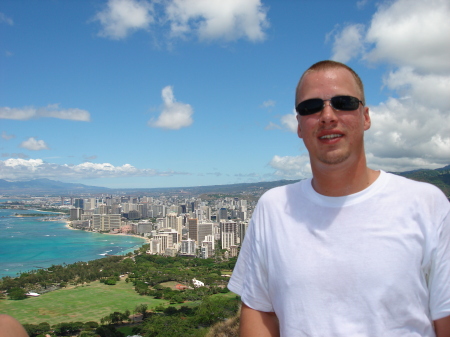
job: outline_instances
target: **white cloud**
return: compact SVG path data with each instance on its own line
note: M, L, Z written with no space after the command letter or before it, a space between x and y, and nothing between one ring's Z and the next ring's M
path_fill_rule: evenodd
M268 101L264 101L262 105L263 108L266 108L275 107L276 103L274 100L266 100Z
M128 0L109 0L105 9L95 15L94 20L100 22L102 26L100 36L116 39L124 39L136 30L149 30L151 24L169 27L169 36L174 37L188 37L192 35L198 36L200 40L223 40L230 41L245 38L251 41L260 41L265 39L264 29L270 26L266 17L266 10L262 5L260 0L170 0L164 1Z
M157 119L151 119L148 123L149 126L159 128L176 130L182 128L190 126L193 122L192 118L193 112L191 105L179 102L176 102L173 92L173 88L171 86L167 86L162 90L163 108L161 113Z
M78 121L90 121L90 114L88 111L76 108L68 109L59 109L59 104L52 104L42 108L26 107L20 108L0 107L0 119L27 120L34 118L44 118L48 117L71 120Z
M265 35L263 31L268 25L266 14L266 10L262 5L260 0L194 0L171 0L166 8L166 12L171 24L171 32L172 36L184 36L191 32L197 33L200 39L209 40L217 39L234 40L244 37L252 41L260 41L264 39Z
M166 171L159 171L152 169L138 169L129 164L125 164L121 166L115 166L109 163L90 163L88 162L77 165L70 165L66 164L62 165L51 163L47 163L40 159L29 159L11 158L4 161L0 161L0 179L15 180L23 180L43 178L62 180L92 179L95 178L132 177L168 176L177 175L184 175L188 174L184 172Z
M269 130L282 129L282 127L277 124L273 123L274 122L269 122L269 123L265 128L265 130Z
M150 24L154 22L153 14L153 7L148 1L128 0L109 0L105 9L95 16L95 20L101 21L102 29L99 35L103 37L108 37L114 39L122 39L128 36L132 32L141 29L149 29Z
M13 25L14 24L13 20L5 15L4 13L0 12L0 23L5 23L9 25Z
M309 157L308 155L292 156L286 156L282 157L277 155L275 155L270 162L269 165L276 170L275 175L283 178L290 179L300 179L307 178L311 176L311 169Z
M361 53L363 49L363 41L364 25L360 24L355 24L353 25L348 25L341 31L335 35L335 39L333 47L333 55L332 59L341 62L347 62Z
M450 76L446 75L430 74L419 74L410 67L402 67L397 70L390 72L389 75L385 78L384 82L387 87L397 92L402 96L408 96L413 98L418 103L424 106L427 106L433 109L438 109L442 112L450 113Z
M358 0L356 4L358 9L362 9L367 5L368 1L369 0L360 0L359 2Z
M293 113L287 115L283 115L280 120L281 120L281 124L289 131L296 133L297 132L298 124L297 117L296 119L297 114L295 110L294 108Z
M372 62L384 61L397 66L410 66L420 72L431 72L439 74L443 72L450 73L450 65L448 61L450 54L450 22L448 18L450 14L450 2L446 0L398 0L394 1L386 1L379 6L378 10L374 15L368 28L361 24L349 25L337 32L333 30L330 34L334 35L333 54L332 59L346 62L362 53L365 60Z
M441 163L434 163L422 158L408 158L404 157L398 158L388 158L376 157L369 153L367 155L367 160L371 168L376 170L381 169L385 171L392 172L402 172L415 170L419 168L428 169L436 169L445 166Z
M379 8L378 12L374 15L366 36L366 42L375 46L366 56L367 60L374 61L385 61L400 66L411 66L421 71L440 73L450 71L450 64L449 60L450 54L450 2L446 0L399 0L392 2L388 2Z
M334 36L333 58L348 61L354 57L359 56L361 60L372 63L385 62L392 70L383 77L384 87L391 90L392 97L376 106L371 107L372 127L366 134L366 148L370 165L387 170L400 171L421 168L434 168L448 164L450 159L450 33L450 19L450 2L446 0L398 0L382 2L366 29L359 24L349 26L340 32L331 32ZM346 36L351 27L362 34L354 40L356 45L360 44L359 52L346 53L346 45L340 37Z
M406 158L410 160L417 158L427 161L431 164L448 164L450 159L450 113L443 114L437 109L422 105L411 98L400 99L390 98L389 100L371 109L372 128L366 133L366 151L376 157L383 158Z
M7 132L5 131L3 131L1 137L5 140L9 140L15 138L16 136L12 134L7 134Z
M33 137L30 137L30 138L20 144L20 147L23 148L33 151L37 151L44 150L48 149L48 147L44 140L38 140Z
M272 122L268 122L270 123L265 128L266 130L279 129L295 133L297 133L297 128L298 124L296 116L297 114L295 110L294 108L291 114L283 115L280 118L280 122L281 126Z

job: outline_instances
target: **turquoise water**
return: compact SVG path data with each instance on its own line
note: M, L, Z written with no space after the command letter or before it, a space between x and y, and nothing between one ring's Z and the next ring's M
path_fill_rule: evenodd
M0 209L0 278L6 276L16 277L18 273L40 268L47 268L54 264L68 264L80 261L88 261L101 258L106 254L115 255L125 254L138 248L145 243L144 239L132 236L114 235L108 235L69 229L65 226L65 222L57 221L43 221L39 218L21 217L14 217L14 213L43 213L37 211Z

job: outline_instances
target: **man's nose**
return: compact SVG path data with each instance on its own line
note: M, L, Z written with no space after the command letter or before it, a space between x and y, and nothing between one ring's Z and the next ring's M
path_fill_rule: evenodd
M324 101L324 106L319 116L319 121L322 123L333 122L337 120L337 117L336 112L332 106L330 101Z

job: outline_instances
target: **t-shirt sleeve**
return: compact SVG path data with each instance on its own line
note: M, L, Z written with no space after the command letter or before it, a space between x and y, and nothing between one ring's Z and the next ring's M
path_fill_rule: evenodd
M261 232L258 221L259 217L257 213L259 208L257 207L248 228L238 259L228 286L231 291L240 295L243 302L251 308L260 311L269 312L273 312L274 310L270 300L268 288L268 277L265 262L265 256L264 251L266 247L261 245Z
M450 315L450 211L447 211L447 215L440 224L438 228L437 239L437 245L434 254L431 266L429 283L430 291L430 303L431 319L436 320Z

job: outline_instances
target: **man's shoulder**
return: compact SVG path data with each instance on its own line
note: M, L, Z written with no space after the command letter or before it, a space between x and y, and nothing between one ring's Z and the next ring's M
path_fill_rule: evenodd
M436 193L441 194L443 193L439 188L432 184L427 182L419 181L408 178L397 174L391 173L387 173L388 176L392 185L397 186L399 185L406 188L409 188L417 190L427 191L430 193Z
M409 197L417 196L422 199L437 200L448 200L444 193L436 186L427 182L413 180L396 174L390 173L386 173L389 177L389 185L391 189L395 190L396 193L400 193L408 196Z
M298 196L302 194L302 184L306 184L311 179L305 179L307 180L302 180L295 183L288 184L272 188L265 192L260 198L260 202L271 202L279 200L283 200L287 198L291 198L294 194Z

